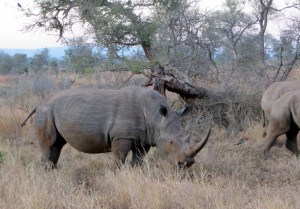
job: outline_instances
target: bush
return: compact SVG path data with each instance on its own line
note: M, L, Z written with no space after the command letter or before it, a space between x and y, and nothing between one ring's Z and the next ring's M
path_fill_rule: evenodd
M0 151L0 163L1 165L4 161L5 157L5 153L2 151Z

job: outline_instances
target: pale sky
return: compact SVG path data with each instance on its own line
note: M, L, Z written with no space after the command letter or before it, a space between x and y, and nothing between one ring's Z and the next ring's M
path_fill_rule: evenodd
M47 48L51 47L62 46L61 42L57 42L58 38L57 34L53 33L45 32L41 30L38 31L26 32L21 31L24 26L29 20L29 18L22 16L22 13L18 7L17 2L21 4L23 8L25 8L32 4L33 0L0 0L0 26L1 30L0 37L0 48L13 48L26 49ZM201 8L213 9L220 8L224 0L202 0L200 4Z
M1 32L0 35L0 48L16 48L25 49L46 48L51 47L62 46L62 44L57 41L58 37L53 34L47 33L42 31L26 32L21 31L24 26L28 21L29 19L23 16L22 17L22 13L17 5L18 1L24 8L28 6L34 0L0 0L0 16L1 14L0 23Z

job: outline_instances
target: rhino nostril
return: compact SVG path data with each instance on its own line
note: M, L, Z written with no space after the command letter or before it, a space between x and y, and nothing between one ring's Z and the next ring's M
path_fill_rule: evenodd
M184 163L180 162L177 163L177 168L181 169L182 168L184 167Z

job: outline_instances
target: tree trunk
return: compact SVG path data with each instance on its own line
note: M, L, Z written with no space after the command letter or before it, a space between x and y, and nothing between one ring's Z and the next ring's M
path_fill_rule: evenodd
M266 72L265 59L265 33L268 23L268 15L271 8L271 6L273 2L273 0L266 0L268 1L259 0L261 9L259 16L259 27L260 25L259 38L259 74L264 77Z
M167 89L168 90L172 92L178 93L183 99L194 98L201 98L205 96L207 91L203 88L198 87L194 85L189 82L178 79L174 74L167 73L166 74L165 69L162 65L158 64L157 64L155 68L152 72L150 76L151 80L147 85L150 83L154 85L154 89L164 96L166 96L165 90ZM142 47L147 58L151 63L155 63L155 58L152 51L151 46L146 44L142 44ZM175 75L178 76L180 75Z
M158 65L152 72L150 76L152 80L150 83L154 84L154 90L158 91L159 92L163 95L165 96L165 90L166 90L177 93L178 94L184 99L195 98L203 98L207 93L206 89L199 87L196 86L192 84L181 80L177 78L172 74L168 73L166 73L164 68L160 65Z
M142 45L142 47L144 51L146 57L152 64L155 60L155 59L151 49L151 46L146 45Z
M177 79L176 78L169 75L166 75L160 78L161 79L169 82L165 82L165 85L166 89L172 92L178 93L181 97L185 99L194 98L203 98L207 93L206 89L189 84Z
M259 69L260 67L259 71L259 75L263 77L264 77L266 72L265 61L265 43L264 45L265 40L264 33L260 32L259 35Z

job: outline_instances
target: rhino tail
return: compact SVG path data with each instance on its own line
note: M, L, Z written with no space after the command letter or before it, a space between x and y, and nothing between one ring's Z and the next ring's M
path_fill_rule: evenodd
M265 114L264 110L262 110L263 123L263 127L267 126L266 125L266 121Z
M21 127L25 126L27 121L29 120L32 115L36 112L37 108L38 107L35 107L28 116L23 122L22 124L21 122Z

